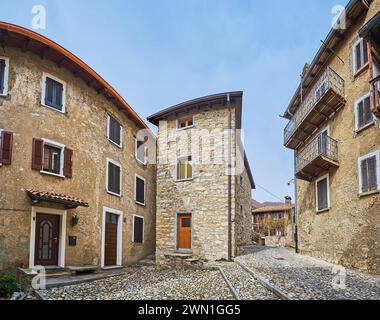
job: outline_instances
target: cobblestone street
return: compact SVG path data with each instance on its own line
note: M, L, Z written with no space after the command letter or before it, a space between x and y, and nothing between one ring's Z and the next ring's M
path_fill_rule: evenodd
M230 300L234 299L251 300L277 300L282 298L302 300L355 299L380 299L380 278L350 270L346 270L346 276L343 283L346 287L337 287L333 285L336 281L336 274L332 273L334 265L306 256L297 255L286 249L281 248L247 247L243 255L237 258L234 263L221 262L210 265L207 269L202 271L161 269L149 266L128 268L120 275L104 279L68 286L49 289L39 292L44 299L63 300L77 300L81 299L100 300L165 300L169 299L180 300Z

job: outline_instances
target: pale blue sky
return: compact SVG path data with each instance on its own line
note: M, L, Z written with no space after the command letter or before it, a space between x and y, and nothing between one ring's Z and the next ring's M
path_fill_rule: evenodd
M293 186L286 185L293 175L293 152L283 147L283 131L286 121L280 118L299 83L299 76L304 63L311 61L331 27L333 5L345 5L348 0L275 0L271 1L251 0L144 0L75 1L71 0L59 1L1 0L0 20L31 28L33 5L43 4L47 11L47 29L37 31L57 42L81 58L109 82L133 107L143 119L163 108L197 97L227 91L244 90L244 123L246 148L256 182L282 199L287 194L293 195ZM258 201L276 201L277 199L259 188L253 194Z

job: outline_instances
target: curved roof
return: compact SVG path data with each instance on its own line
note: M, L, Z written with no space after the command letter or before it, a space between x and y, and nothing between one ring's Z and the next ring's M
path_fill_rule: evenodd
M76 56L55 42L29 29L13 24L0 21L0 44L3 48L7 46L17 47L24 51L29 51L38 55L43 59L47 59L53 61L60 67L66 68L73 73L75 77L81 78L89 86L96 90L114 103L116 107L139 126L150 130L147 125L133 109L114 88L89 66Z

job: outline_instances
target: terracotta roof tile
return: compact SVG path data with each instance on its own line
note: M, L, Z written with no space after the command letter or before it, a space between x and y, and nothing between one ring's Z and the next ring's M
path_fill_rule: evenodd
M26 190L30 198L36 197L37 198L41 198L41 200L49 201L50 200L57 201L61 201L71 203L74 205L79 206L89 207L89 203L79 198L73 196L60 193L49 192L45 191L40 191L32 189L27 189L29 190Z
M278 205L266 206L258 208L254 210L252 210L252 213L261 213L270 212L281 211L290 210L291 208L292 207L288 204L280 204Z

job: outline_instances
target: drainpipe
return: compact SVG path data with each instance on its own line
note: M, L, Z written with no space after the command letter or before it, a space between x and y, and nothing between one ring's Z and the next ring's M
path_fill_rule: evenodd
M298 239L298 205L297 186L297 178L295 174L294 176L294 184L295 202L295 218L294 216L295 222L294 238L295 242L295 252L298 253L299 253ZM296 151L294 151L294 172L296 172Z
M231 146L232 140L231 136L232 118L231 113L230 96L228 93L227 97L228 111L229 112L228 117L228 169L227 174L228 172L228 261L232 261L232 221L231 223L232 217L232 202L231 198L232 194L232 187L231 166L232 156L231 154L232 150Z

